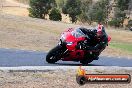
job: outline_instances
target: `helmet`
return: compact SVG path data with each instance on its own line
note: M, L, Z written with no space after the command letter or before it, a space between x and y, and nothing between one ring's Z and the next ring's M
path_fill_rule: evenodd
M103 35L104 26L100 24L99 24L97 28L97 37L102 37Z

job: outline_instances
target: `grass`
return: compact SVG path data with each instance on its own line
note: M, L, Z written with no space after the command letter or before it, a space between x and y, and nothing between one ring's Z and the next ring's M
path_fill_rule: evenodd
M124 43L132 44L132 32L127 30L123 30L111 28L107 28L106 30L109 35L111 36L112 40L111 41L115 43L121 43L126 44Z
M122 50L122 51L126 51L127 52L132 53L132 44L126 43L112 43L111 42L110 47Z

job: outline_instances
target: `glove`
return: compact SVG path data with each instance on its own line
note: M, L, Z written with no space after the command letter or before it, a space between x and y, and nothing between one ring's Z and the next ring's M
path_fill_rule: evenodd
M92 32L96 34L97 33L97 29L93 29Z
M83 43L78 43L78 46L77 44L76 49L78 49L85 50L87 46Z
M78 45L77 43L76 49L81 49L82 47L80 43Z
M96 50L96 48L94 47L87 47L87 50Z

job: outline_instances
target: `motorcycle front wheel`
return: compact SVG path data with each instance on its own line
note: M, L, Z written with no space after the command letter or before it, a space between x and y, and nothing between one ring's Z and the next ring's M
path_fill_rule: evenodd
M46 57L46 61L49 63L53 63L52 64L56 62L62 58L59 57L60 55L59 56L60 52L61 47L62 46L58 45L57 46L53 48L53 49L49 51Z

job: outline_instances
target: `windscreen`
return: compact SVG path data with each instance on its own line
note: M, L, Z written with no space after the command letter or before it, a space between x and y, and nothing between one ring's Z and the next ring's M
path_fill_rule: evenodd
M86 37L86 35L78 28L71 32L72 35L77 38L82 37Z

